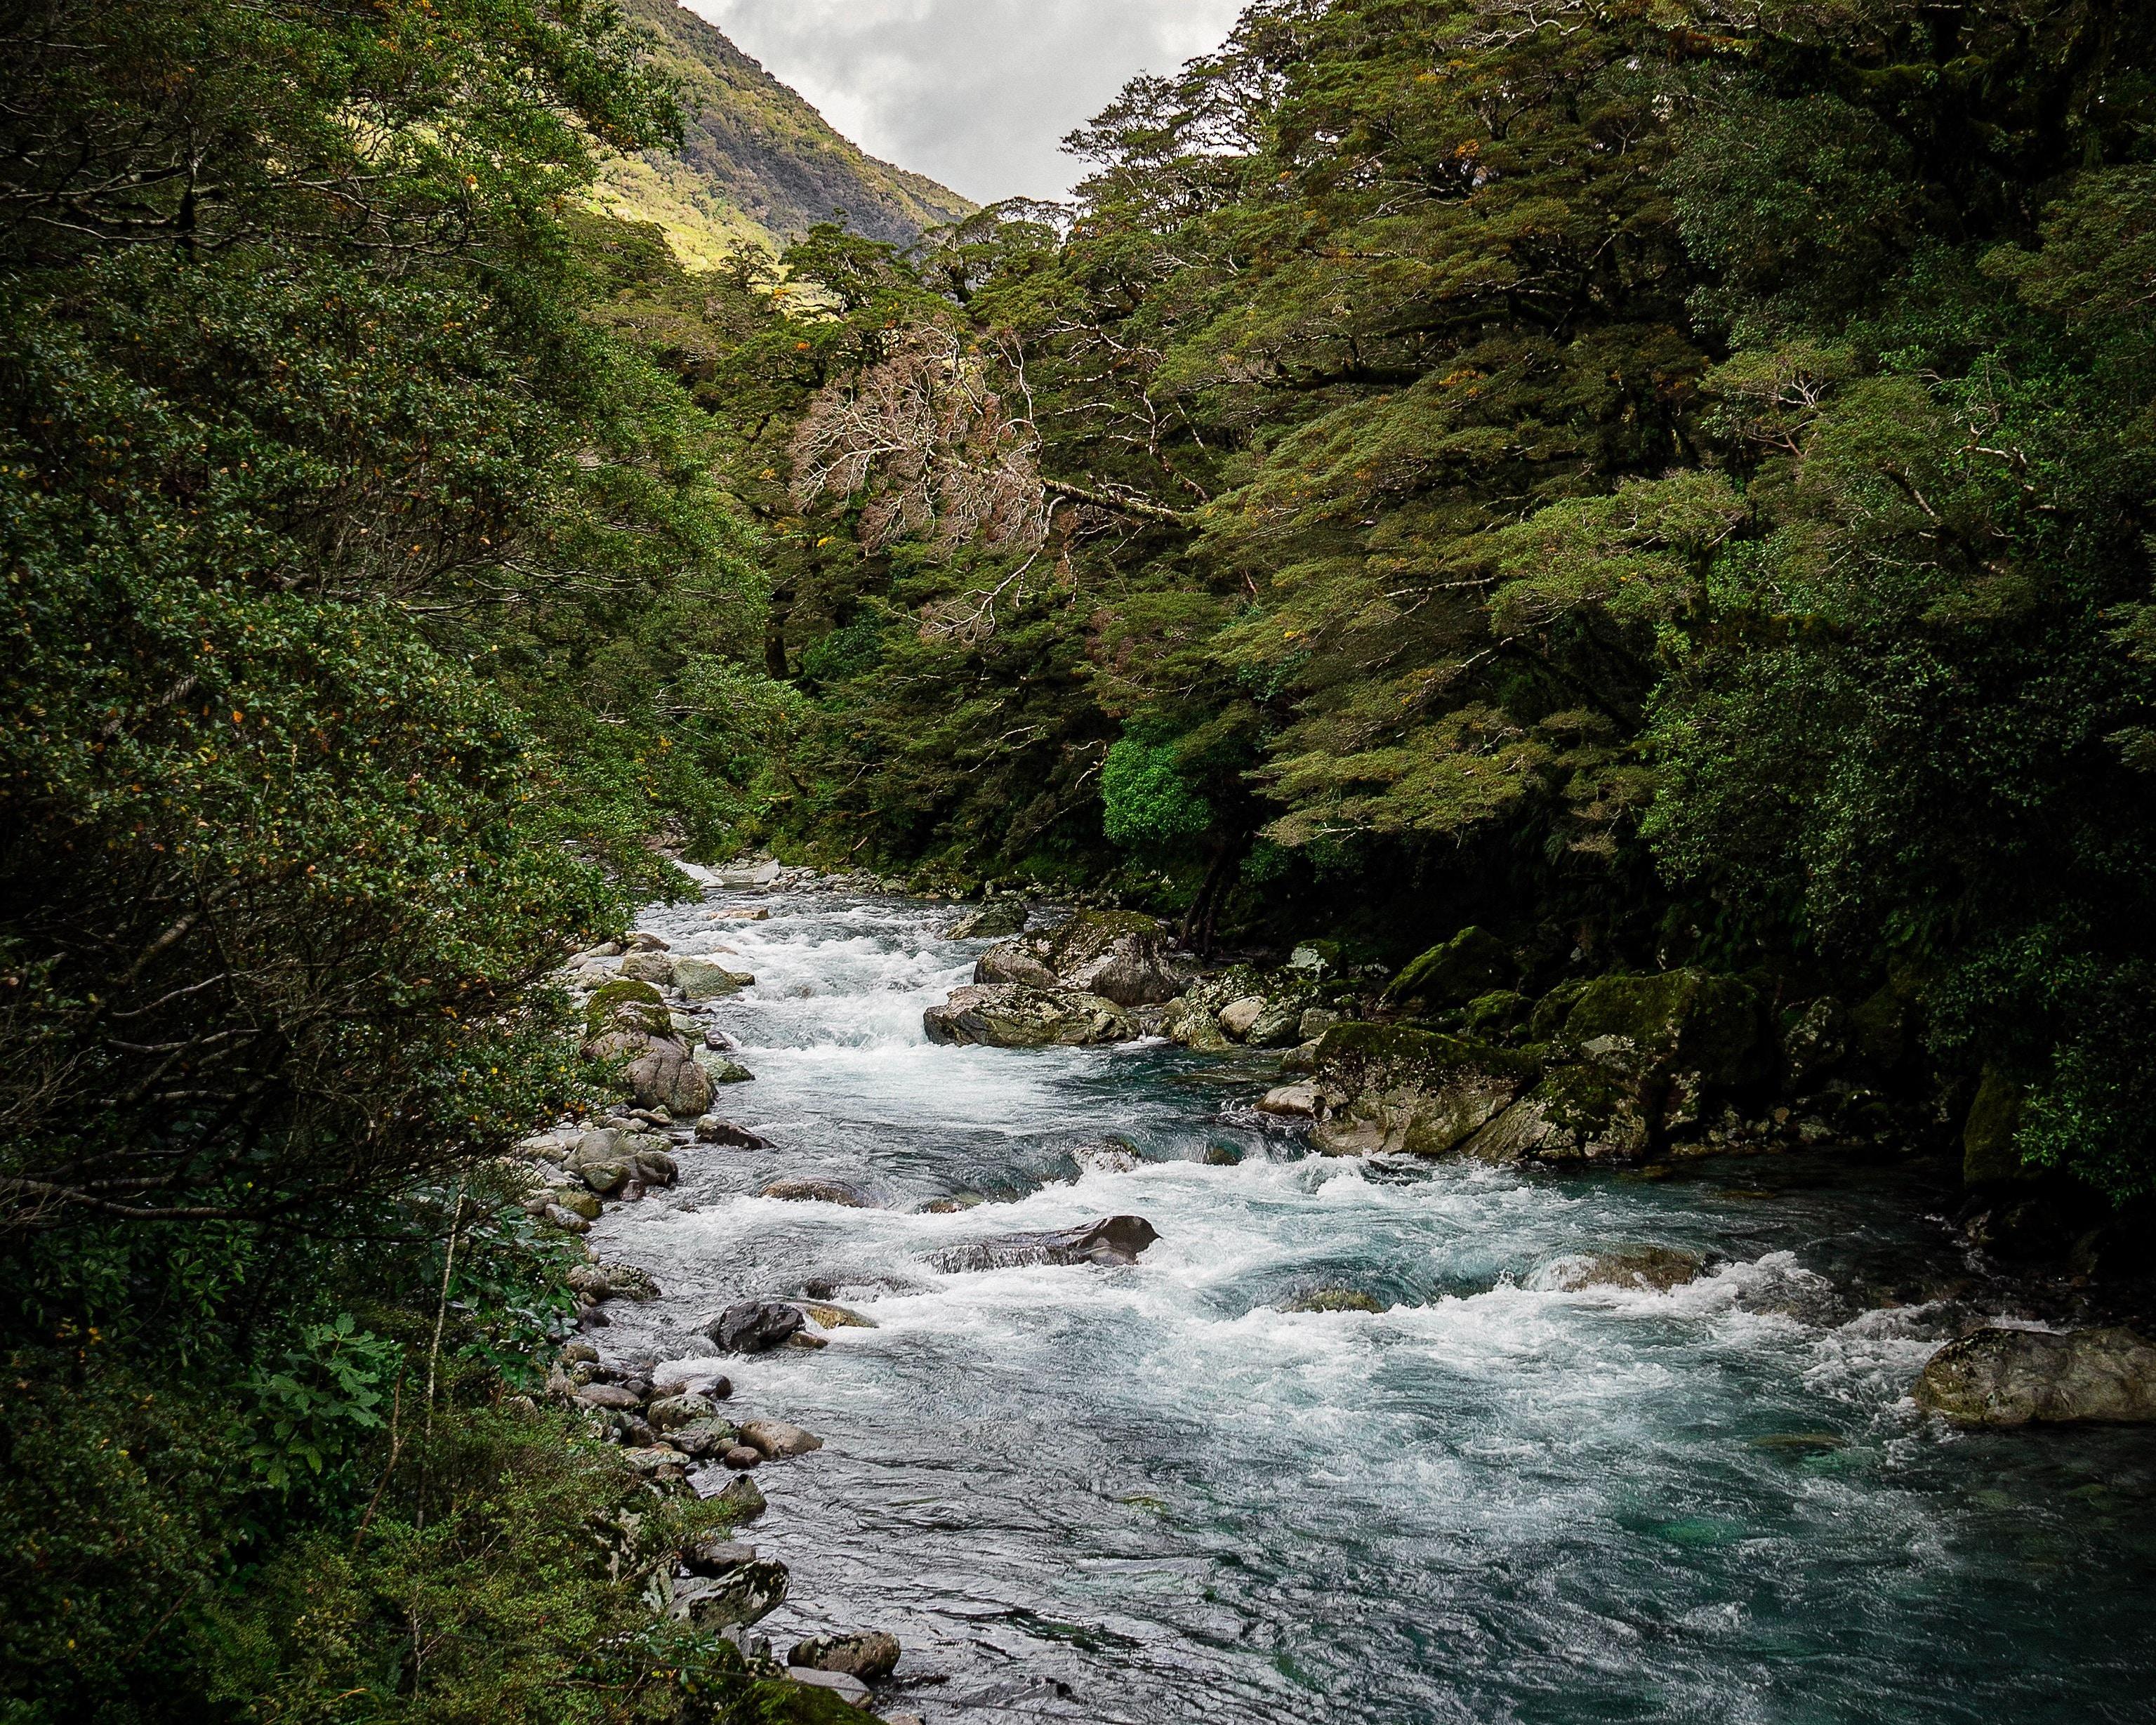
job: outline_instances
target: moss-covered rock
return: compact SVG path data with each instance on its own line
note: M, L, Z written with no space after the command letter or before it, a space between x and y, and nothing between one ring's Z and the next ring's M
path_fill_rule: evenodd
M1529 1004L1525 997L1514 990L1496 990L1477 997L1467 1004L1462 1014L1463 1022L1469 1034L1487 1039L1503 1037L1521 1024L1528 1014Z
M1553 1068L1530 1091L1485 1126L1464 1147L1466 1154L1499 1163L1525 1160L1615 1162L1639 1160L1650 1152L1652 1125L1647 1087L1635 1076L1589 1061Z
M1635 1054L1650 1065L1697 1073L1708 1086L1733 1089L1767 1078L1771 1067L1761 1001L1751 987L1738 979L1697 970L1679 970L1645 976L1602 977L1585 985L1565 1018L1563 1039L1580 1047Z
M1527 1033L1529 1041L1535 1044L1550 1044L1562 1035L1567 1019L1589 985L1588 980L1577 978L1559 983L1534 1004L1527 1018Z
M621 978L603 984L593 993L586 1008L587 1034L594 1039L619 1029L662 1037L671 1034L671 1019L659 988L648 982Z
M1534 1058L1474 1040L1400 1027L1355 1022L1334 1026L1320 1040L1315 1058L1318 1083L1331 1106L1313 1131L1312 1142L1327 1154L1361 1155L1380 1152L1442 1155L1460 1146L1498 1114L1539 1074Z
M1478 927L1468 927L1446 942L1424 952L1400 972L1388 990L1388 998L1398 1005L1440 1009L1460 1006L1484 994L1513 987L1520 978L1519 966L1504 944L1493 935Z

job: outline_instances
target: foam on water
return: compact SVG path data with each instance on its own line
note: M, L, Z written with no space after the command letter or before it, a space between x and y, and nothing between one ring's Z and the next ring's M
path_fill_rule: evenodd
M608 1347L701 1358L697 1323L734 1298L834 1281L878 1327L835 1331L828 1349L726 1361L740 1406L812 1425L827 1449L760 1476L774 1507L751 1537L794 1567L794 1600L764 1627L779 1639L830 1628L888 1627L907 1645L903 1673L942 1679L905 1700L937 1724L1031 1712L1092 1720L1300 1722L2143 1718L2155 1544L2148 1441L2133 1434L1959 1440L1918 1420L1905 1392L1959 1309L1934 1303L1868 1311L1845 1284L1884 1263L1957 1269L1893 1173L1789 1184L1773 1203L1738 1183L1556 1182L1478 1166L1363 1164L1315 1158L1248 1111L1260 1077L1163 1046L1020 1053L931 1046L920 1014L967 978L979 946L947 942L921 906L775 899L769 922L709 922L703 906L654 912L648 924L685 952L724 944L758 983L717 1012L757 1081L721 1093L721 1108L776 1141L770 1152L691 1148L676 1192L609 1213L594 1242L654 1271L666 1297L615 1312ZM1162 1234L1137 1267L937 1272L923 1260L953 1244L1130 1212ZM1709 1253L1711 1273L1672 1292L1536 1286L1537 1271L1566 1255L1651 1242ZM778 1203L753 1195L772 1178L814 1174L860 1185L881 1208ZM1279 1312L1288 1296L1332 1285L1393 1301L1383 1313ZM1123 1173L1073 1153L1112 1133L1145 1158ZM958 1214L922 1214L924 1202L966 1191L994 1201Z

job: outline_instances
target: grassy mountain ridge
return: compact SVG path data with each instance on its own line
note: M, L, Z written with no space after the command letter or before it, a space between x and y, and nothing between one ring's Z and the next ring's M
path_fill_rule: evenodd
M715 266L732 246L747 240L777 246L842 208L854 229L877 239L909 244L927 227L948 223L972 212L973 204L932 181L873 158L835 131L808 103L742 51L719 29L673 0L626 0L626 15L657 36L656 68L678 86L685 124L680 152L650 151L613 157L603 167L597 194L602 206L624 218L659 223L684 261L694 268Z

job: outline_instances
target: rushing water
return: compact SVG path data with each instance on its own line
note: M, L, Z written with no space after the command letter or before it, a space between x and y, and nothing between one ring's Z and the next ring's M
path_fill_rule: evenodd
M1158 1046L1021 1053L928 1045L920 1014L965 979L982 945L942 939L950 911L901 901L773 897L767 923L714 922L708 906L654 911L644 923L685 952L732 948L760 983L715 1012L758 1081L721 1092L721 1107L778 1147L685 1149L679 1188L609 1213L593 1243L656 1274L666 1297L641 1308L616 1302L607 1348L677 1360L709 1353L695 1327L733 1298L829 1282L879 1327L835 1332L829 1348L728 1362L738 1407L810 1425L827 1447L759 1473L773 1509L747 1536L793 1567L794 1598L762 1632L887 1628L906 1644L904 1706L938 1725L1029 1714L1107 1722L1699 1722L2152 1720L2156 1707L2156 1440L2133 1430L1959 1437L1916 1415L1906 1389L1957 1312L1997 1306L1922 1213L1937 1177L1771 1158L1717 1165L1682 1181L1563 1180L1467 1165L1356 1163L1314 1157L1249 1111L1267 1071ZM1144 1214L1163 1235L1135 1269L1037 1268L945 1276L921 1260L950 1244L1121 1213ZM1569 1254L1654 1241L1707 1250L1719 1267L1676 1293L1547 1291L1548 1266ZM860 1210L754 1197L770 1179L812 1174L857 1184L882 1207ZM1318 1286L1358 1287L1396 1302L1388 1312L1285 1315L1278 1302ZM961 1214L922 1214L927 1202L971 1191L991 1202ZM1120 1172L1095 1148L1113 1134L1144 1159Z

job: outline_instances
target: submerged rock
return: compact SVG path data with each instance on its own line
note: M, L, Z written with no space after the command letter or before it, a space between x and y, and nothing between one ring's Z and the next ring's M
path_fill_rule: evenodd
M1104 998L1083 993L1053 993L1020 985L973 986L957 990L944 1005L929 1008L923 1016L928 1040L937 1044L1019 1049L1057 1046L1106 1045L1131 1040L1139 1034L1138 1022L1128 1011Z
M1065 1230L1001 1235L932 1255L930 1261L952 1273L1038 1266L1095 1265L1129 1266L1160 1237L1149 1222L1140 1217L1125 1214Z
M1657 1244L1558 1259L1537 1275L1532 1285L1553 1291L1576 1291L1597 1286L1666 1291L1694 1281L1706 1267L1703 1254Z
M812 1178L793 1178L773 1182L762 1188L758 1195L763 1199L795 1202L822 1202L844 1207L865 1209L875 1207L872 1199L855 1188L843 1183Z
M2064 1334L1989 1327L1948 1344L1933 1357L1917 1379L1914 1392L1917 1406L1966 1425L2014 1427L2033 1423L2156 1422L2156 1347L2125 1327Z
M1362 1291L1337 1288L1323 1288L1297 1295L1279 1303L1276 1310L1291 1314L1354 1312L1377 1314L1390 1310L1390 1304Z
M848 1635L813 1636L797 1644L788 1654L788 1666L847 1675L868 1684L891 1676L901 1656L901 1645L896 1637L885 1632L858 1632Z
M873 1320L845 1307L817 1301L803 1302L801 1308L810 1321L825 1329L856 1327L871 1329L880 1327Z

